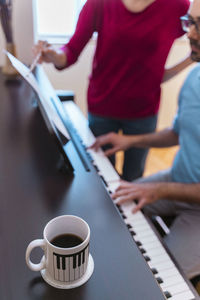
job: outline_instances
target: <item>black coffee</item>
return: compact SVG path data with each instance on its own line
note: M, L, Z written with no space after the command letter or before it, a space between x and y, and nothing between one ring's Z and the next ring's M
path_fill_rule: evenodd
M62 234L55 237L51 240L51 244L53 244L55 246L62 248L69 248L74 247L82 243L83 241L83 239L76 235L72 234Z

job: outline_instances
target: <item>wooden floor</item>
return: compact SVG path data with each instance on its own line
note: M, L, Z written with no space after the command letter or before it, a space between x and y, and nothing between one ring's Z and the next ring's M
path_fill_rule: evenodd
M152 174L170 167L172 164L175 155L178 149L178 146L173 147L160 149L158 148L154 148L150 149L147 159L146 164L144 175L145 176ZM117 155L117 161L116 165L117 171L121 174L123 159L123 154L124 153L120 152Z

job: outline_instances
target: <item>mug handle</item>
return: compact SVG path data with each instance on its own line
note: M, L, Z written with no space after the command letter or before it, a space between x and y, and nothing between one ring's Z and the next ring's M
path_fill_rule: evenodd
M39 271L45 268L45 260L43 259L37 264L32 263L30 259L30 255L33 249L37 247L41 247L44 250L46 244L44 239L38 239L33 241L28 245L28 246L26 250L26 262L29 268L33 271Z

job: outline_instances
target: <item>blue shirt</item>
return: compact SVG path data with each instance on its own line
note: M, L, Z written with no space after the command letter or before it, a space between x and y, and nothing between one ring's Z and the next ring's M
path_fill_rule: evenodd
M200 64L198 64L189 74L180 92L179 99L179 105L177 114L175 118L173 126L173 130L178 134L179 140L180 148L174 160L172 168L172 180L176 182L195 183L200 182Z

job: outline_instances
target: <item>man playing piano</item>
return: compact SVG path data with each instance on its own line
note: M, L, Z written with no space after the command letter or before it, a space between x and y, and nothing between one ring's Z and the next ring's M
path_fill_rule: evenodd
M104 153L109 156L119 150L125 150L133 146L139 148L180 146L179 150L170 169L158 173L149 177L139 179L132 183L123 181L111 197L119 204L137 199L137 204L133 210L133 214L142 208L147 215L174 216L175 220L170 228L170 233L164 237L165 243L180 265L185 273L190 279L199 274L200 274L200 198L200 64L197 64L189 74L184 83L179 96L178 111L171 128L168 128L158 132L140 135L120 135L112 133L98 137L92 148L97 149L106 144L110 144L111 148ZM192 60L200 63L200 0L194 0L187 15L181 18L183 28L187 33L190 43Z

